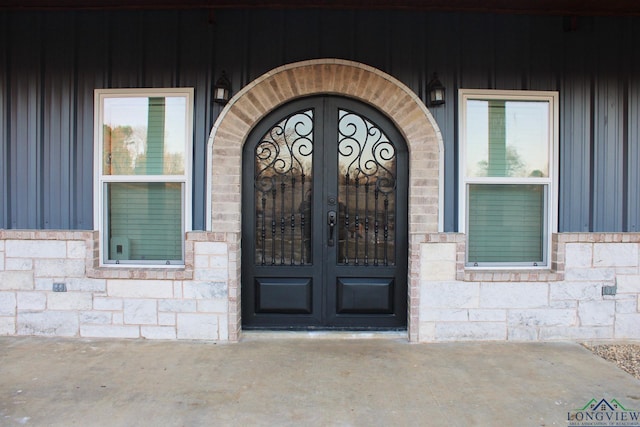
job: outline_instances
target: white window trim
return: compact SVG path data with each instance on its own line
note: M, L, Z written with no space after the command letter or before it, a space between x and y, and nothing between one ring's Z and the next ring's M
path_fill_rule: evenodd
M467 229L467 184L482 183L528 184L547 184L548 194L546 199L547 213L545 220L546 232L544 254L544 265L522 265L510 263L493 263L481 266L473 266L468 263L468 244L465 256L465 269L482 270L509 269L514 270L549 269L551 262L551 235L557 232L558 214L558 179L559 143L559 95L557 91L494 90L487 89L459 89L458 93L459 117L459 157L458 161L459 175L459 195L458 202L459 222L459 232L465 234ZM544 101L549 102L549 178L532 178L524 179L510 178L508 182L500 179L481 177L466 177L466 168L467 133L466 124L466 102L471 99L489 100Z
M186 233L192 230L192 169L194 88L135 88L131 89L94 89L94 221L94 230L99 232L100 239L99 250L99 267L126 268L165 268L169 269L184 268L185 256L185 245ZM184 175L147 175L144 180L133 180L131 176L123 176L115 175L107 176L103 175L102 164L103 131L101 133L104 99L114 97L167 97L169 96L184 96L186 101L185 152L185 170ZM168 265L162 262L133 263L129 262L117 264L105 262L107 242L104 226L105 210L106 206L104 202L105 186L109 182L175 182L184 183L182 204L183 224L182 237L182 262Z

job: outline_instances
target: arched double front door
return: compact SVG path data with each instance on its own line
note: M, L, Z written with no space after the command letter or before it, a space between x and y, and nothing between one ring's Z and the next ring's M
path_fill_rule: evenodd
M242 264L242 321L244 329L405 329L407 320L407 233L408 155L406 142L389 119L378 111L355 100L333 96L316 96L293 101L271 112L254 129L245 143L243 155Z

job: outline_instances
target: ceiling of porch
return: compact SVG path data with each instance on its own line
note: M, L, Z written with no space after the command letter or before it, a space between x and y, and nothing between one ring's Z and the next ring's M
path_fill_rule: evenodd
M640 1L634 0L455 0L0 0L0 10L65 10L142 9L187 9L262 8L375 9L399 9L441 12L464 12L487 13L520 14L569 15L620 16L640 16Z

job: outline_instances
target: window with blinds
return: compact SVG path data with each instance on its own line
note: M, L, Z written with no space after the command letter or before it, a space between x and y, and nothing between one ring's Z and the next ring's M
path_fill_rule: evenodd
M98 146L96 162L99 172L96 190L99 216L96 221L100 226L102 244L101 249L103 264L184 265L184 234L190 227L190 168L192 107L193 89L106 89L96 91L96 138Z
M466 267L548 267L548 255L550 251L550 233L555 230L555 186L557 123L557 92L543 92L477 90L460 90L460 133L461 137L460 166L461 178L460 205L461 231L467 233L467 246Z

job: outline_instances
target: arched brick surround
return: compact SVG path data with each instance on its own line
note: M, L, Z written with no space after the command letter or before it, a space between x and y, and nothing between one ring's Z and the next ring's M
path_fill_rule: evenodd
M240 271L242 147L251 129L269 112L284 103L300 97L317 94L334 94L354 98L371 105L387 115L403 135L409 147L410 162L409 207L408 313L409 341L418 341L420 273L420 243L424 242L428 233L436 233L442 230L442 181L443 149L442 138L435 121L420 99L405 85L393 77L367 65L350 61L331 59L320 59L285 65L266 73L245 87L227 104L213 127L209 141L208 162L210 172L208 186L210 196L208 207L211 214L207 227L214 235L216 240L225 242L228 248L229 340L237 341L240 334Z

